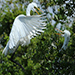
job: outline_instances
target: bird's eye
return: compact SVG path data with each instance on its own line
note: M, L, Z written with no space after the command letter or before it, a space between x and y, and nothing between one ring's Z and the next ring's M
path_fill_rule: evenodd
M35 5L34 8L36 8Z

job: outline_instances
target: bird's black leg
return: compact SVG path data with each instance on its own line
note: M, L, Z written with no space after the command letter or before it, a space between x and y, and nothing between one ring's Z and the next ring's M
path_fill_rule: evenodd
M25 70L22 65L18 63L12 59L10 59L11 61L15 63L15 64L20 66L25 73Z
M14 53L12 55L10 59L11 61L15 63L15 64L20 66L25 73L25 70L22 65L13 60L13 58L17 49L16 49ZM17 46L17 48L18 48L18 47Z

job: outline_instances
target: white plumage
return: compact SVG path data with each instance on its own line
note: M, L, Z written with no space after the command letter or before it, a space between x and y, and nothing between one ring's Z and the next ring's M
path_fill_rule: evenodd
M69 42L71 33L67 30L64 30L63 33L65 33L61 35L65 38L64 41L62 48L60 50L64 49L65 50L66 50L68 43Z
M27 7L26 14L28 16L30 16L30 12L31 10L35 12L37 10L33 7L37 7L37 4L34 2L30 3Z
M62 49L66 50L67 48L67 46L69 42L71 33L67 30L62 31L56 28L56 30L57 30L63 34L59 34L61 35L65 38L64 41L64 42L60 50L59 49L59 53Z
M45 17L42 17L42 15L38 15L30 16L30 10L34 10L33 9L37 10L34 8L34 6L37 7L36 5L37 4L32 2L32 4L28 4L30 5L27 7L27 13L28 11L27 16L23 15L23 14L16 17L15 19L10 33L9 40L6 46L3 51L3 53L5 56L9 53L14 53L17 47L20 45L24 46L29 44L30 43L30 39L37 35L38 34L40 34L40 32L44 32L43 29L46 29L45 25L46 27L46 23L43 21L45 21ZM30 9L29 7L30 6Z

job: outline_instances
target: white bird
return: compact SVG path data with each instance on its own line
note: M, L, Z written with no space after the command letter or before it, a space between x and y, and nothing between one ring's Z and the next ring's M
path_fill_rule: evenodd
M21 65L15 61L14 62L13 57L15 53L15 52L17 49L19 45L25 46L26 45L30 44L30 39L34 37L35 36L37 36L37 34L41 34L39 33L44 32L43 29L46 29L45 25L46 27L46 23L43 21L47 20L45 19L46 17L42 15L36 15L30 16L30 11L32 10L37 12L38 13L36 10L36 7L39 11L40 9L37 8L37 4L33 2L29 4L27 8L26 13L27 16L23 15L23 14L16 17L13 23L13 25L9 36L9 40L7 44L2 53L6 56L9 52L9 54L12 53L13 53L10 59L10 60L20 66L22 69L23 70L25 71L23 67L21 66L23 65Z
M62 31L56 28L54 28L63 34L59 34L57 35L62 35L65 39L64 38L64 42L60 50L59 49L59 53L61 50L66 50L69 42L71 33L67 30Z
M36 15L30 16L30 12L31 10L36 11L35 7L36 8L38 9L37 6L37 4L33 2L29 4L27 8L26 13L27 16L23 15L23 14L16 17L13 23L13 25L10 33L9 40L6 46L3 51L3 53L5 56L9 53L14 53L18 46L20 45L24 46L30 44L30 40L32 37L38 35L36 34L40 34L40 32L44 32L43 29L47 28L45 27L46 25L45 21L44 23L45 19L44 21L45 17L43 16L42 18L42 15Z

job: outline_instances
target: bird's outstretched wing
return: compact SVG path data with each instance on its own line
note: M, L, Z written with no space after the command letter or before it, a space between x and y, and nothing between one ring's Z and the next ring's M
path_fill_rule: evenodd
M10 43L9 44L10 49L11 49L17 45L17 44L20 40L21 38L23 42L23 43L27 43L29 39L29 42L32 37L38 35L36 34L40 34L40 32L44 32L43 29L46 29L45 25L46 27L46 23L43 21L46 21L45 17L44 17L40 15L30 16L20 15L18 16L17 16L13 24L12 29L10 33L9 41ZM41 17L40 18L40 16L41 16ZM12 42L10 42L10 41L11 41Z

